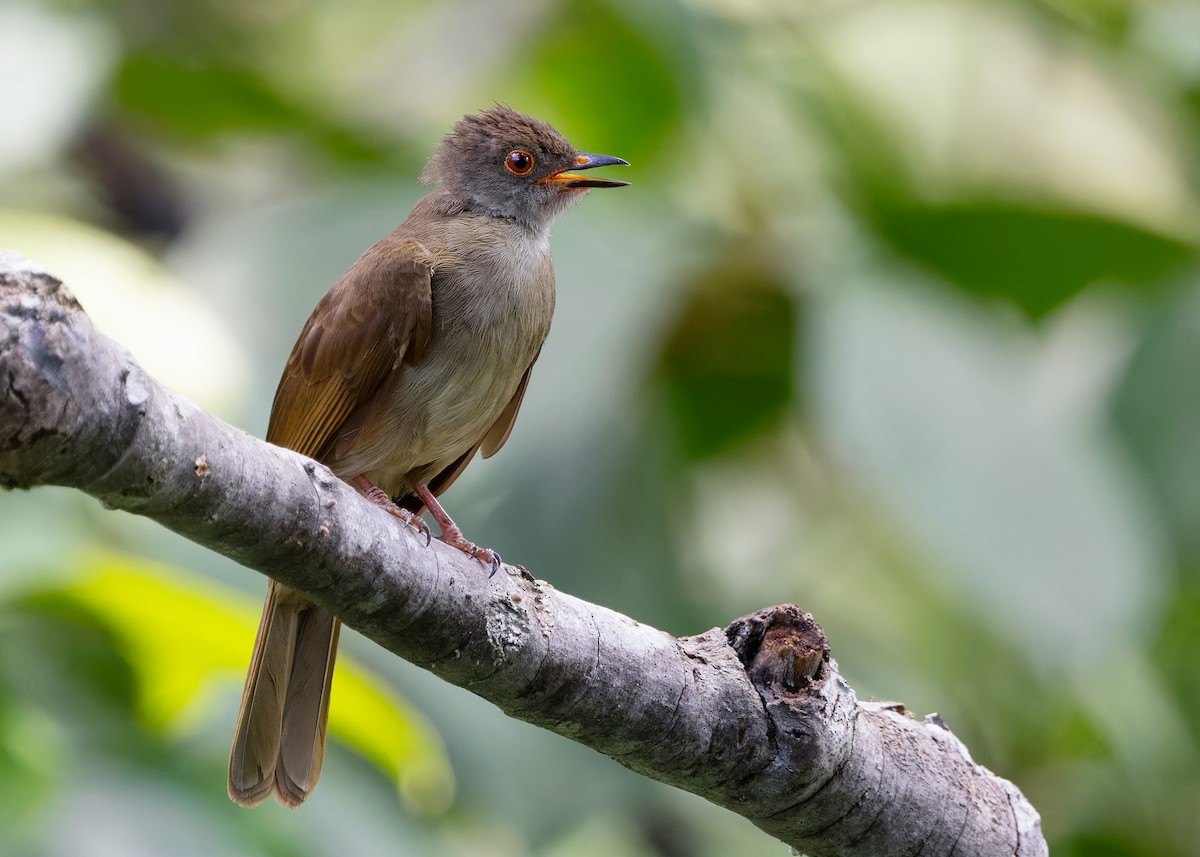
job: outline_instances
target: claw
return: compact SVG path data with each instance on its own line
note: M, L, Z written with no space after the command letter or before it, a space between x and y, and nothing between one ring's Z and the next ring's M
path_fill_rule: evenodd
M431 513L441 529L439 540L465 553L472 558L490 564L491 570L489 577L494 576L502 563L498 553L488 548L481 548L465 538L461 530L445 511L427 485L420 484L415 487L415 492Z
M406 521L407 525L420 535L425 536L425 548L430 545L432 538L430 527L425 522L419 515L412 514L410 519ZM408 511L402 509L400 511Z
M437 538L441 541L463 552L473 559L490 565L491 569L489 577L494 576L501 563L499 554L492 549L480 547L464 538L460 530L456 526L445 531Z
M416 533L425 537L425 546L428 547L432 539L431 530L421 516L396 505L389 500L386 506L381 506L385 511L397 518L406 526Z
M502 563L501 557L496 551L486 548L480 548L472 543L471 545L470 556L474 559L487 562L491 567L489 575L489 579L495 576Z
M432 539L431 529L421 516L395 504L382 489L374 485L364 477L358 477L354 481L363 492L364 497L373 504L400 520L406 526L414 530L417 534L425 536L425 546L428 547Z

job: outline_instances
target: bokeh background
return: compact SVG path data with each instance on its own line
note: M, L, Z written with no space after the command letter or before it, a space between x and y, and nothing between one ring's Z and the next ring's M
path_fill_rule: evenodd
M817 616L857 692L940 713L984 765L1016 781L1039 809L1055 855L1200 855L1200 175L1200 3L1123 0L674 0L540 0L531 3L259 0L10 0L0 7L0 245L24 252L67 280L102 330L125 344L153 374L228 420L261 437L278 374L297 332L323 290L426 191L414 180L434 143L460 115L501 101L552 122L582 149L625 156L632 188L593 193L554 228L560 307L513 436L499 457L473 465L445 499L468 534L561 588L677 634L697 633L769 604L793 600ZM781 854L783 847L730 813L636 776L597 754L523 724L346 634L323 784L301 811L236 809L224 795L224 761L264 581L158 528L65 489L0 495L0 854L39 857L335 854L674 857Z

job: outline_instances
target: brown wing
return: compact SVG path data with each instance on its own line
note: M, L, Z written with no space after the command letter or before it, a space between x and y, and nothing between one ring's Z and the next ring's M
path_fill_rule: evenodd
M493 455L504 445L512 431L533 367L532 362L523 375L512 398L482 440L480 446L483 458L489 458ZM534 356L534 363L540 354L540 349L539 354Z
M319 302L302 331L287 362L275 396L266 440L310 456L317 456L355 407L370 399L393 368L420 361L428 344L431 328L431 265L424 247L414 241L398 241L389 237L370 248L331 288Z

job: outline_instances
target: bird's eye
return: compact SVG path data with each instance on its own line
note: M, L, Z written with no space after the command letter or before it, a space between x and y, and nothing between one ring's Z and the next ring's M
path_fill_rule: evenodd
M509 172L517 176L525 176L532 172L534 165L534 158L529 152L522 150L513 150L506 156L505 165Z

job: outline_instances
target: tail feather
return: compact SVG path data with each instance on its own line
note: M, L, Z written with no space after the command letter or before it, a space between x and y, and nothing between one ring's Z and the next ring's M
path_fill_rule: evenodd
M297 807L315 787L322 763L328 711L329 691L341 623L331 614L291 589L270 581L239 712L230 759L228 787L230 798L244 806L256 806L273 793L282 804Z
M331 684L341 622L324 609L314 605L302 615L296 639L292 678L287 687L277 768L275 774L277 797L289 806L298 806L312 790L319 776L323 759Z

